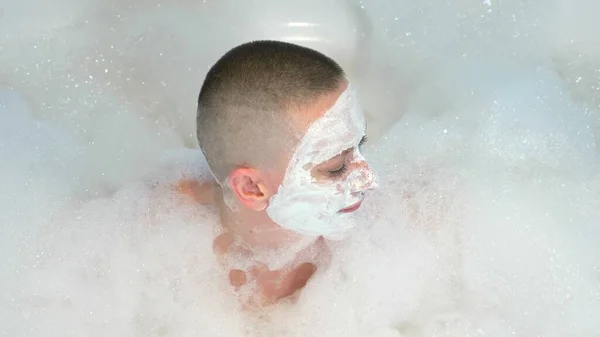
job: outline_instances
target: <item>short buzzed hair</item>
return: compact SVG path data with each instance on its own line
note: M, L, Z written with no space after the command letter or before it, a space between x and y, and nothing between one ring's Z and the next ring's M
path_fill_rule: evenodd
M294 44L277 41L254 41L237 46L226 53L210 68L202 86L198 99L197 120L197 136L200 147L204 154L213 173L219 182L223 182L233 168L240 166L258 167L269 162L273 163L277 157L295 145L299 138L298 131L290 124L289 112L313 104L315 100L338 88L345 75L341 67L332 59L317 51Z

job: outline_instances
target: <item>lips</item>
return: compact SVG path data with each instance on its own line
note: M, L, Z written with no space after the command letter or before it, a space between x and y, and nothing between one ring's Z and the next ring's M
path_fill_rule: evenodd
M355 211L359 209L362 203L362 200L348 207L344 208L339 211L339 213L350 213Z

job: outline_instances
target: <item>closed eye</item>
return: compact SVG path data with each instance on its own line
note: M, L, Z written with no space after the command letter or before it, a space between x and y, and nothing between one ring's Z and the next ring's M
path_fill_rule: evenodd
M366 135L364 136L363 136L359 143L359 147L361 147L368 141L368 137Z
M348 168L347 168L346 164L343 164L340 168L336 170L332 170L328 171L331 177L337 177L341 176L345 173L346 173Z

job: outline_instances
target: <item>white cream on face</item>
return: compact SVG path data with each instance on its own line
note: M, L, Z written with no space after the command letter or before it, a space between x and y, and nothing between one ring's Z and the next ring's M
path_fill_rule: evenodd
M273 221L285 228L310 236L323 236L329 239L341 239L354 225L349 216L338 211L355 204L364 198L364 191L376 187L374 172L368 167L358 147L365 133L366 124L364 115L352 88L349 84L347 89L342 93L333 106L325 114L310 125L306 133L299 143L290 161L282 183L277 192L271 199L266 211ZM345 163L351 166L349 174L344 178L333 178L323 182L314 180L310 172L314 167L333 158L347 150L351 150L351 163Z

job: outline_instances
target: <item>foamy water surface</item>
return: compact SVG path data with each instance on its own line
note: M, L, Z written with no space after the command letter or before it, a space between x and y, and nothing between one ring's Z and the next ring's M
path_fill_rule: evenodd
M0 263L0 332L6 336L581 336L598 336L600 327L600 125L600 26L594 15L600 7L592 0L560 1L356 1L177 1L173 2L66 0L50 3L34 0L3 2L0 11ZM333 266L316 274L295 305L283 304L257 317L240 312L210 251L216 217L213 210L191 205L172 192L168 185L182 176L207 177L195 143L195 100L206 70L223 52L242 41L260 38L283 38L318 48L341 61L359 88L371 126L366 155L380 175L381 185L356 215L362 224L348 241L333 244Z

